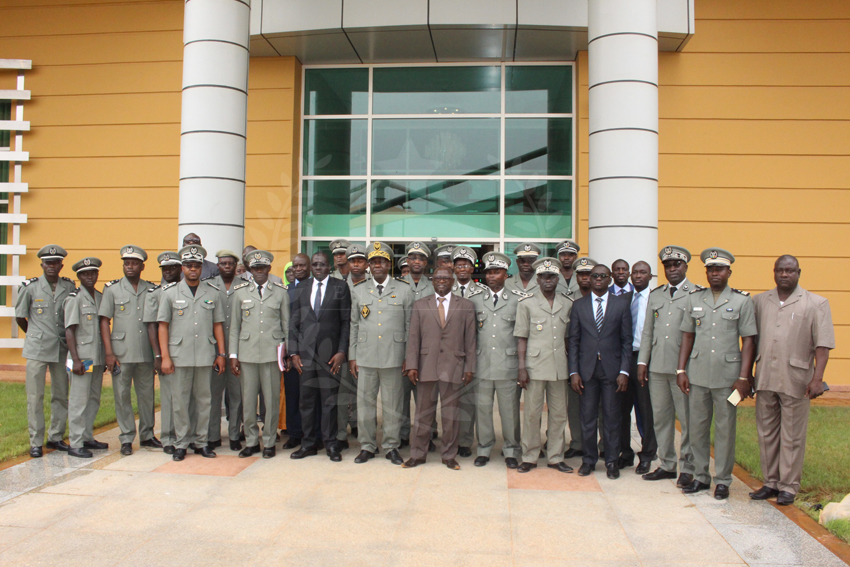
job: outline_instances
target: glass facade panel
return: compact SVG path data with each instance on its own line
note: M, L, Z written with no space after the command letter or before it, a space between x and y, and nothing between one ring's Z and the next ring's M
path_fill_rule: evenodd
M572 236L572 180L519 180L507 179L505 183L505 238L568 238ZM514 248L505 248L511 252Z
M343 68L341 69L310 69L305 71L305 83L304 102L306 115L323 115L366 114L368 110L368 69L362 68Z
M372 186L372 199L371 236L383 238L414 237L424 238L452 236L458 238L497 238L499 234L499 180L375 180Z
M507 113L572 113L572 66L506 66L506 88L505 99Z
M363 180L304 180L302 188L302 236L323 236L333 238L355 236L365 237L366 233L366 208L367 182Z
M522 118L520 119L506 119L505 135L506 175L572 175L572 118Z
M445 66L447 67L375 68L373 78L373 114L441 114L500 113L501 66Z
M556 249L558 243L544 243L538 242L533 239L528 239L524 241L519 241L505 242L505 253L511 260L511 264L507 272L512 275L517 273L516 256L513 251L520 245L525 242L535 242L542 249L542 253L540 257L550 257L557 258Z
M490 175L499 173L500 137L500 120L496 118L486 119L389 119L373 120L372 174L378 176L415 175Z
M366 175L368 136L368 120L324 119L326 120L306 120L304 126L304 154L303 175Z

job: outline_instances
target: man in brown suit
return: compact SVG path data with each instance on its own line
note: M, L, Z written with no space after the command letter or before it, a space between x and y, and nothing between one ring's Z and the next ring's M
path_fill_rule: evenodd
M411 468L425 463L431 434L431 425L435 418L438 395L442 402L442 420L443 430L441 456L443 464L454 471L460 468L457 462L459 423L459 405L462 388L472 381L476 363L476 337L474 304L469 300L452 294L453 275L450 269L441 266L434 273L432 278L435 294L416 301L413 306L405 363L407 376L417 388L417 402L414 426L412 434L410 459L403 464L404 468Z

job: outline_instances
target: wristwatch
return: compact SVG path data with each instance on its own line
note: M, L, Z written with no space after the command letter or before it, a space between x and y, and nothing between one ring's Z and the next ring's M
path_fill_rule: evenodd
M219 353L218 352L217 357L222 357L226 358L226 355L223 353Z
M686 370L682 369L677 369L676 372L677 377L680 374L686 373Z

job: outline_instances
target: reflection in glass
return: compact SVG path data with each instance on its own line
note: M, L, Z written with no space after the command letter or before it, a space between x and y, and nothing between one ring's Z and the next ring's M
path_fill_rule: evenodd
M505 180L505 238L570 238L572 234L572 180ZM514 248L505 248L511 252Z
M365 237L366 231L366 204L367 182L363 180L304 180L302 188L302 236L326 236L331 238L353 236Z
M572 175L572 118L525 118L523 119L507 119L505 127L506 174L513 175Z
M572 113L572 66L506 66L506 87L505 100L507 113Z
M501 70L499 66L470 67L466 66L450 67L376 68L373 73L373 113L378 114L439 114L500 113Z
M304 129L304 158L303 175L365 175L367 160L367 136L368 124L366 120L325 119L323 120L305 120Z
M354 68L344 68L340 69L310 69L305 71L305 115L360 114L366 114L368 110L368 69Z
M499 173L500 119L382 119L373 121L373 174L390 176L399 175L490 175Z
M522 244L528 241L534 241L531 239L524 240L526 241L505 242L505 254L510 258L511 262L509 270L508 269L509 274L513 274L517 273L516 260L515 249ZM552 257L557 258L557 243L550 243L534 242L540 247L542 251L541 257Z
M376 180L372 186L372 207L371 230L373 237L415 237L420 238L453 236L457 238L466 237L499 237L499 182L495 180L477 180Z

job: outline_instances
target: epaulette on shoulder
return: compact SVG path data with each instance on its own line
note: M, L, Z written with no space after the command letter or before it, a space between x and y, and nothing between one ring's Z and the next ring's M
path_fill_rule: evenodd
M62 279L68 282L73 283L73 279L72 281L70 278L62 276Z
M105 284L104 287L109 287L119 282L121 280L119 279L115 279Z
M518 300L518 302L520 302L531 297L533 297L534 293L531 293L519 292L523 294ZM516 294L517 290L511 290Z
M484 290L481 288L473 288L473 290L468 293L467 298L470 298L476 295L484 293Z
M287 288L288 290L288 286L282 283L278 282L274 281L276 282L272 282L272 284L282 288L286 290Z
M233 289L234 291L248 286L250 285L250 282L245 282L234 287Z
M21 285L24 286L26 286L38 280L38 277L34 277L24 281Z
M395 277L395 280L401 282L402 282L409 285L409 282L402 277Z
M731 288L733 292L744 295L745 296L749 296L750 294L750 292L745 291L734 288Z
M205 281L215 279L216 276L209 276L206 278L204 278L200 281Z
M178 282L171 282L173 283L169 283L161 287L163 288L160 289L166 290L176 285L177 285Z
M521 297L525 296L529 296L532 294L528 294L528 293L521 290L515 289L510 289L511 293L513 294Z
M574 299L569 293L565 292L560 292L560 294L566 298L572 300L570 301L574 301Z
M160 285L153 281L145 280L143 280L147 283L152 285L155 286Z
M148 289L148 293L152 293L158 289L160 289L162 286L158 284L155 284L155 286L151 288Z
M363 279L353 284L351 284L355 287L362 284L367 281L367 279Z
M78 287L69 293L69 297L76 297L81 288Z
M652 289L650 293L652 293L656 291L656 290L660 290L666 286L668 284L663 284L656 287L657 288Z
M220 291L220 288L209 281L208 280L207 282L205 278L206 283L211 287L217 290L218 291ZM207 279L209 279L208 277Z
M694 284L694 288L690 293L692 294L697 292L702 291L706 289L705 287L698 284Z

